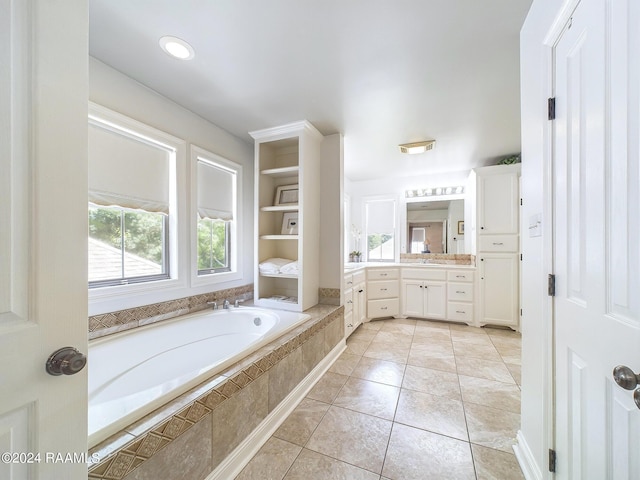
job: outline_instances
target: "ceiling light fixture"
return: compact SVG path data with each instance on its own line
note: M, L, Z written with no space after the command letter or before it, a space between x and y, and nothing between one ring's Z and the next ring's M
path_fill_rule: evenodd
M416 154L423 153L434 148L435 140L430 140L428 141L424 141L399 145L400 151L403 153L412 154Z
M195 53L193 47L185 41L179 38L171 36L164 36L160 38L159 43L160 47L169 55L175 58L183 60L189 60L195 57Z
M416 198L428 196L441 197L445 196L458 195L462 195L465 190L465 186L453 186L449 187L441 187L421 189L413 189L405 191L405 198Z

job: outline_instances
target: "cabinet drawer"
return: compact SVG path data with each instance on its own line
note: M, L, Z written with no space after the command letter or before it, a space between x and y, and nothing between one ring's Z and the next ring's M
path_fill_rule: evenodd
M398 268L389 269L375 268L368 270L367 275L368 280L385 280L398 279Z
M467 303L448 302L447 314L447 318L452 321L469 322L469 323L473 321L473 304Z
M344 320L344 322L345 338L349 337L350 334L354 331L353 320L353 312L348 312L350 313L345 313Z
M448 300L459 301L473 301L473 285L468 283L448 283L447 293L448 295Z
M496 252L518 252L518 235L480 235L478 249L479 251Z
M353 278L353 285L356 285L365 281L365 270L362 270L355 272L352 274Z
M399 298L394 299L387 299L369 300L367 305L369 318L375 318L399 315Z
M419 267L415 268L402 268L402 278L405 279L428 280L435 280L442 281L446 280L447 276L447 270L435 269L432 267Z
M345 289L347 289L352 288L353 284L353 274L349 273L344 275L344 285Z
M447 278L449 282L473 282L474 278L474 271L463 271L451 270L447 272Z
M397 280L390 280L386 281L372 281L367 284L367 289L368 299L378 299L398 297L399 295L399 285Z
M353 310L353 290L349 289L345 291L344 299L345 305L344 303L345 309L345 314Z

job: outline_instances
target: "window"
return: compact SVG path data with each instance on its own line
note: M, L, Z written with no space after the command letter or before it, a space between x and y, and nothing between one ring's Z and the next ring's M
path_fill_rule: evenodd
M89 260L89 282L91 286L133 283L169 277L167 239L167 216L159 213L129 210L121 207L105 207L89 204L89 246L88 250Z
M366 246L367 261L395 261L395 222L396 201L393 199L381 199L379 200L368 200L365 204Z
M239 214L239 193L241 182L241 166L200 148L191 146L192 154L193 175L192 180L196 188L193 214L195 222L194 234L195 240L195 255L193 260L197 273L193 278L194 284L209 283L231 279L239 276L239 255L237 255L241 242Z
M89 190L88 281L91 289L108 286L124 285L170 279L175 262L172 258L175 252L176 161L178 140L174 143L172 137L101 107L91 106L89 121L88 152L88 176Z
M226 221L217 219L203 218L198 219L197 235L198 237L198 252L197 256L198 268L198 274L202 275L230 270L229 258L230 242L230 221Z

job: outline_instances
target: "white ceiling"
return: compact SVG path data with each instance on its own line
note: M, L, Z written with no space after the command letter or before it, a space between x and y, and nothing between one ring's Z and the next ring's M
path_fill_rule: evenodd
M247 132L304 119L312 122L324 135L341 132L345 140L345 174L352 180L422 175L464 170L493 163L497 157L520 151L519 86L519 31L532 0L106 0L90 0L90 54L248 142L252 141ZM158 46L159 37L172 34L187 41L195 48L195 59L185 62L168 57ZM434 150L418 155L400 154L397 144L436 138Z

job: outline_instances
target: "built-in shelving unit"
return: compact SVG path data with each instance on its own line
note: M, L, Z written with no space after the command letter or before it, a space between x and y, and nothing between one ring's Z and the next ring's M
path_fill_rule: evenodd
M319 269L319 169L320 147L323 136L308 122L302 121L279 127L250 132L255 141L255 233L256 237L255 258L254 302L261 306L291 310L302 311L318 303ZM298 262L298 274L260 273L259 264L271 258L283 258ZM297 233L286 228L292 220L296 223ZM283 188L288 191L287 198L277 198Z

